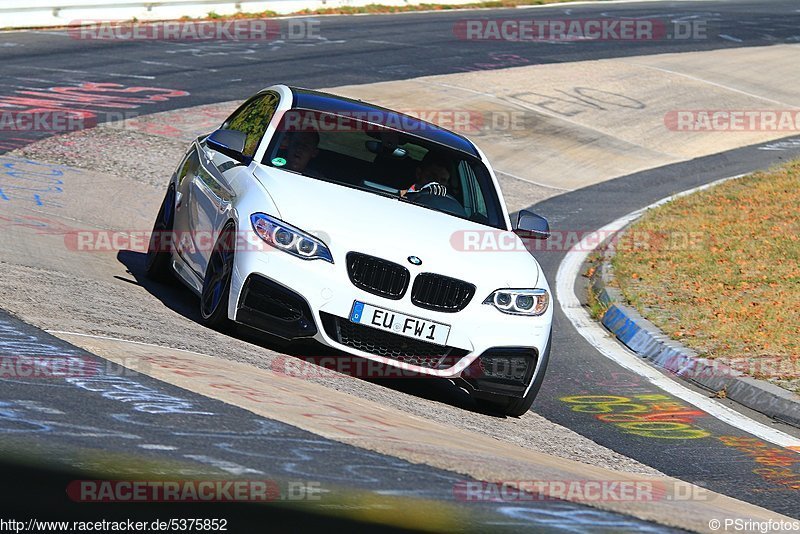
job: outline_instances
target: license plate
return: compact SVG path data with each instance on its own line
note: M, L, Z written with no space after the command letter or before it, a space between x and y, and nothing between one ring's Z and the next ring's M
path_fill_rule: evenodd
M350 315L350 321L366 326L440 345L446 345L450 330L450 326L444 324L381 308L357 301L355 301Z

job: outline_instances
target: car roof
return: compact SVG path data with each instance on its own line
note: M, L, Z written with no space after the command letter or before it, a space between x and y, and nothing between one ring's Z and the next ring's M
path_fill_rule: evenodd
M399 112L361 101L313 90L295 87L289 87L295 97L292 107L336 114L342 114L358 118L371 112L378 112L386 116L382 124L391 130L391 124L401 124L405 127L400 130L411 134L422 139L428 140L465 153L480 159L480 155L474 145L464 137L426 121Z

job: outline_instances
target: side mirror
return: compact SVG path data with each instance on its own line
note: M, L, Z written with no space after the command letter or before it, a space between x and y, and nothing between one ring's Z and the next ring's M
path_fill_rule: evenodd
M208 147L229 157L240 162L245 162L251 159L243 154L246 145L247 135L241 131L221 129L215 131L206 138L206 143Z
M548 222L545 218L526 210L521 210L518 215L518 220L514 231L520 238L544 239L548 239L551 235Z

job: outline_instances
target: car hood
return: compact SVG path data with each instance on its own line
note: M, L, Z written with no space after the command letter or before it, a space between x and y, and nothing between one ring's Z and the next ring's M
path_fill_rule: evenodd
M254 175L276 203L280 219L320 238L327 244L337 264L344 265L346 254L351 251L366 253L401 264L416 272L433 272L471 282L484 292L504 287L523 288L536 287L541 268L516 235L392 198L260 165ZM411 255L422 259L420 267L413 267L408 259ZM489 250L474 250L476 240L489 245ZM471 250L464 250L464 234L470 234ZM505 244L502 252L493 246L500 238Z

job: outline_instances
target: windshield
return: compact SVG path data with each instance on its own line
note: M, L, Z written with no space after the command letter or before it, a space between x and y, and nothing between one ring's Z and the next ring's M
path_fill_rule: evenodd
M488 171L480 160L462 152L417 137L411 132L402 132L347 117L308 110L295 109L286 113L265 155L264 164L310 177L387 196L478 223L506 230L500 202Z

